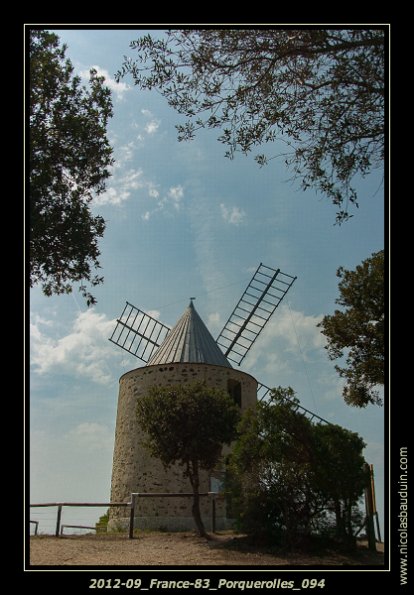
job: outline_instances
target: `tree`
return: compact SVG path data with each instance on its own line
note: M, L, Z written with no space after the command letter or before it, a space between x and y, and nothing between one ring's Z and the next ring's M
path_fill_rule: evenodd
M260 541L269 541L290 547L296 547L308 533L312 515L318 505L309 496L310 450L310 421L304 417L294 413L295 402L293 389L278 389L271 397L269 402L259 402L255 410L249 410L244 414L239 427L239 435L229 459L230 508L240 525L240 529Z
M360 524L361 516L356 508L362 493L369 481L362 452L366 445L359 435L337 425L330 424L328 425L316 424L312 426L313 440L314 463L313 468L314 473L313 477L314 485L321 495L321 499L325 501L325 510L334 515L335 521L335 537L342 542L351 543L354 539L354 527L355 521Z
M329 342L326 347L331 360L343 357L346 350L346 367L335 366L340 376L346 378L347 383L343 391L344 401L353 406L365 407L369 403L381 404L378 392L375 387L384 383L384 251L382 250L373 254L356 267L355 271L349 271L340 266L336 274L341 280L338 285L340 296L335 302L346 310L335 310L334 314L325 316L319 326Z
M355 514L359 499L367 482L362 451L365 445L360 437L336 425L321 426L313 423L297 411L298 401L292 388L274 388L268 402L259 402L255 411L246 411L239 425L239 435L229 459L229 483L231 509L238 519L241 529L256 538L292 548L305 544L312 535L326 530L326 525L334 524L336 537L342 542L348 542L353 539Z
M194 138L196 132L203 128L220 129L218 140L227 146L226 156L233 158L236 152L248 153L257 147L278 140L284 143L287 151L282 154L295 179L300 179L303 190L312 187L328 196L337 208L337 222L342 222L351 216L348 211L349 202L357 205L357 194L351 183L355 175L365 175L374 168L381 166L384 154L384 30L380 28L359 29L285 29L237 30L193 29L168 31L163 39L154 39L149 34L131 42L130 47L138 51L138 60L125 57L121 68L116 75L118 79L130 74L141 89L157 89L175 110L188 120L177 126L179 140ZM259 154L254 158L263 166L270 158L264 154Z
M164 387L152 387L148 394L139 399L137 407L138 422L146 435L144 442L151 455L161 460L165 468L177 462L184 467L183 474L189 478L193 492L192 514L200 536L208 537L200 514L199 498L200 470L212 470L219 461L223 444L229 444L236 437L236 427L239 416L239 410L229 395L224 391L207 387L203 382L193 384Z
M96 532L99 533L106 533L108 529L109 515L109 509L107 509L107 510L103 515L99 517L99 519L95 524Z
M65 58L66 46L59 47L59 37L46 31L31 29L29 43L30 71L30 100L29 113L30 135L30 175L29 179L30 209L30 286L41 284L43 292L48 295L72 292L72 283L81 282L80 288L89 305L97 301L87 290L85 282L95 286L103 282L103 278L93 273L93 268L100 269L98 240L103 236L105 225L104 219L91 213L89 206L92 198L105 190L105 182L110 174L109 168L113 164L112 150L106 135L107 122L112 115L110 91L104 84L104 78L97 75L96 69L90 71L89 90L81 85L81 79L73 74L73 65Z

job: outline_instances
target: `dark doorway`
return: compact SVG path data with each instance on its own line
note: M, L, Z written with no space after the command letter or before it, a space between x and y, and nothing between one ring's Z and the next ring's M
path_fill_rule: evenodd
M227 385L227 389L229 394L233 399L236 404L240 407L241 407L241 383L235 380L231 379L229 379Z

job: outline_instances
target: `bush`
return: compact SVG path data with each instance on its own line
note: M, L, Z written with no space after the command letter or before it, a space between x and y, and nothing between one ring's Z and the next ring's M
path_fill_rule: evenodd
M251 410L246 412L239 426L239 437L229 458L226 485L228 496L228 514L234 516L239 530L246 533L255 540L293 549L306 547L315 535L349 546L356 543L355 536L356 528L362 524L357 505L367 481L364 459L361 454L365 444L358 435L334 425L321 426L313 423L296 411L298 402L292 389L279 388L273 391L270 402L259 402L255 411Z
M108 524L109 520L109 508L106 513L100 517L98 521L95 525L97 534L100 533L106 533L107 531Z

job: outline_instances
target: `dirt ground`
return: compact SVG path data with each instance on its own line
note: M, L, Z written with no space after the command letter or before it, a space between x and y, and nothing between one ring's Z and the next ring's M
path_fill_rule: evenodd
M230 534L215 535L213 539L207 541L191 533L142 533L131 541L124 535L94 535L53 537L49 536L30 537L30 565L35 566L119 566L240 566L244 567L255 566L279 566L284 565L306 566L383 565L383 552L369 552L364 545L360 545L357 552L351 555L334 552L326 552L322 555L289 554L281 556L255 550L251 547L247 546L243 537Z

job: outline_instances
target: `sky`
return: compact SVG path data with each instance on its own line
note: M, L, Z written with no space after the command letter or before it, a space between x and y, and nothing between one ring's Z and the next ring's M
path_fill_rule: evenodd
M341 226L335 225L335 209L327 199L311 190L303 192L291 178L282 161L274 160L261 169L251 157L239 155L232 161L224 157L225 150L212 131L203 131L194 141L178 143L175 125L181 120L156 91L139 91L127 77L118 84L113 79L125 56L135 57L128 43L145 32L137 30L52 29L68 47L67 54L77 73L86 78L92 66L105 76L113 97L114 113L107 131L114 150L115 164L105 193L93 199L92 212L103 216L108 226L100 244L103 285L93 289L98 305L88 308L77 287L71 295L45 297L38 286L30 291L30 502L74 501L109 502L119 376L144 364L108 340L127 300L172 327L195 295L195 307L215 338L219 333L260 262L298 278L240 367L268 386L293 387L302 405L328 420L360 434L366 443L365 459L374 465L377 502L382 530L384 521L384 409L373 405L363 409L346 406L341 395L343 384L327 355L324 338L317 326L324 315L333 313L338 292L337 267L354 269L360 262L384 247L384 201L383 172L378 169L356 183L360 199L359 208L350 211L355 216ZM104 509L63 509L63 523L94 525ZM32 509L31 519L40 521L39 532L50 532L55 525L56 509Z

